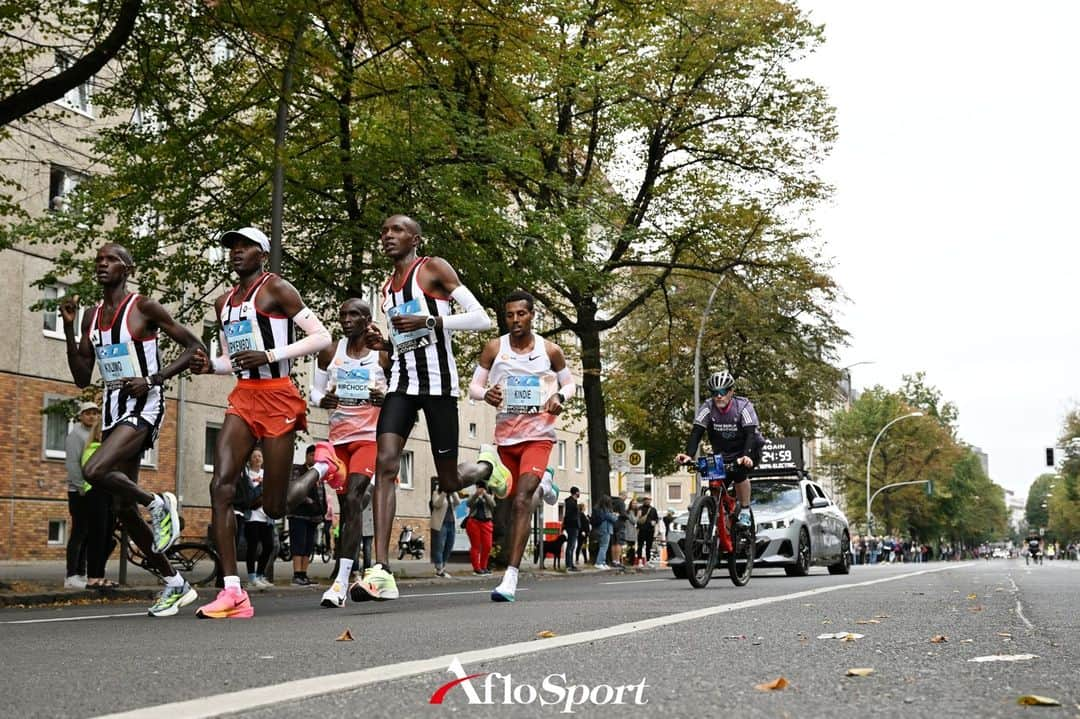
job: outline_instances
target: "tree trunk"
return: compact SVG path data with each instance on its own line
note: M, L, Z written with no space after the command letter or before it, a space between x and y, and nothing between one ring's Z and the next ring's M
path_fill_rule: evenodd
M589 467L590 509L594 506L600 496L610 494L610 463L605 402L601 384L602 361L600 351L600 331L596 329L590 315L580 323L580 328L577 333L581 346L581 357L583 372L582 384L586 410ZM579 319L584 314L579 312Z
M283 72L281 90L278 103L275 131L275 146L272 179L271 238L270 266L271 272L280 273L282 256L284 161L284 146L288 123L289 105L295 65L299 54L298 48L307 24L307 15L297 21L292 42Z

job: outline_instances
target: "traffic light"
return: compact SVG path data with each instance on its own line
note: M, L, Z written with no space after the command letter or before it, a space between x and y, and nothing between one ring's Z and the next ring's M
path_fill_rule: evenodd
M1054 454L1054 448L1048 447L1046 450L1046 466L1051 467L1055 467Z

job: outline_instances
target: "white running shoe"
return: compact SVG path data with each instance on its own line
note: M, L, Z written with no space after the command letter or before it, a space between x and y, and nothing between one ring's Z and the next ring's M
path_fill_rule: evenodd
M558 499L560 491L558 487L554 482L554 468L548 467L545 471L541 480L540 486L544 502L550 506L554 506L558 503Z
M340 582L335 581L329 589L324 592L321 601L321 606L329 608L339 608L344 606L348 593L346 588Z

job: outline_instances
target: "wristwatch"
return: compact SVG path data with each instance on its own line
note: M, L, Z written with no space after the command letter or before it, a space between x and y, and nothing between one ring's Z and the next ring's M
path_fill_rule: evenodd
M163 386L164 380L160 373L154 373L149 376L148 381L149 386Z
M426 328L430 330L434 330L436 326L436 321L437 321L435 316L428 316L425 321Z
M560 392L556 392L555 395L561 404L565 404L566 403L566 399L564 395Z

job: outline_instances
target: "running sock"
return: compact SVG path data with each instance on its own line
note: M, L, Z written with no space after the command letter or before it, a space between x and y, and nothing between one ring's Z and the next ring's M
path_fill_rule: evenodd
M314 462L312 466L317 472L320 480L324 478L330 467L328 463L324 462Z
M339 562L339 570L335 580L343 586L348 586L350 574L354 563L354 561L349 559L341 559Z
M173 575L165 578L166 586L174 588L182 587L184 583L183 577L178 573Z
M163 497L159 494L154 494L149 504L145 505L149 508L154 509L159 509L164 506L164 501Z
M503 592L513 595L516 591L519 570L515 567L508 567L505 571L505 573L501 582L497 587L497 591Z
M240 578L236 575L224 576L224 587L226 590L233 589L240 591L241 589Z

